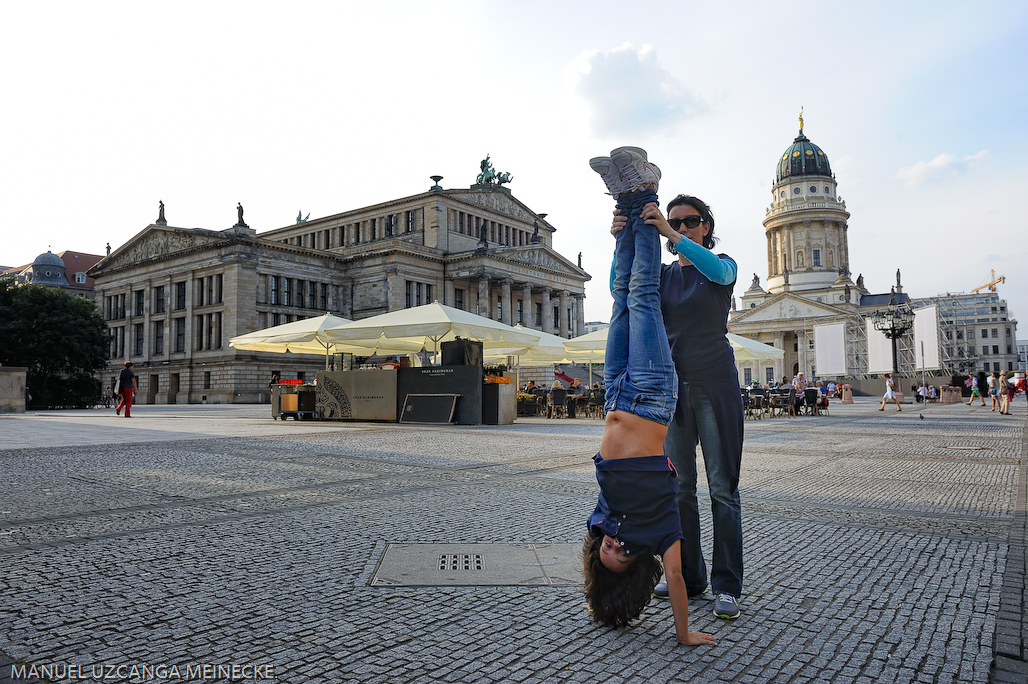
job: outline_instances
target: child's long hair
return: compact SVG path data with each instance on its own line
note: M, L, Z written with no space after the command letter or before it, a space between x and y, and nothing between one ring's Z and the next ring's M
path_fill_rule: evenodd
M652 591L662 576L662 564L657 557L647 552L642 553L620 573L611 572L600 561L600 552L603 536L595 537L588 532L583 543L583 571L585 580L584 591L595 622L614 627L626 626L641 613L650 600Z

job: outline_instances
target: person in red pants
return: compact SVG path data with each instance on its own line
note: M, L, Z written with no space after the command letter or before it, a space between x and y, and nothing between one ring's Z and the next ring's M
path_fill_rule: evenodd
M133 397L138 390L138 385L136 376L132 369L133 364L130 360L124 363L125 368L120 373L119 383L121 395L121 399L116 409L116 414L120 415L121 410L124 406L126 418L131 417L130 413Z

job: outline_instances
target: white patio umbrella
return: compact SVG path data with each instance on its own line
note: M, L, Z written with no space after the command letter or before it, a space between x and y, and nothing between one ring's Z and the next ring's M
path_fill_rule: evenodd
M771 361L780 359L784 357L784 350L747 338L731 333L727 333L727 337L733 348L737 362L746 361Z
M785 351L732 333L726 334L735 354L736 361L776 360L784 356ZM564 345L570 353L590 353L599 355L598 361L602 361L606 346L608 327L594 332L565 341Z
M516 355L527 351L539 340L541 333L523 328L519 329L478 315L435 303L395 311L355 321L326 330L327 336L333 341L350 344L383 338L389 343L402 342L421 345L438 352L440 342L453 340L458 337L482 341L484 354Z
M324 354L326 359L326 370L330 365L330 356L333 351L337 353L345 352L368 357L376 353L407 353L411 351L420 351L421 347L414 348L414 344L391 344L379 349L376 344L379 340L371 340L348 344L334 341L325 334L325 329L349 323L349 319L327 314L319 317L305 319L256 331L231 338L228 343L233 348L249 351L260 351L277 353Z

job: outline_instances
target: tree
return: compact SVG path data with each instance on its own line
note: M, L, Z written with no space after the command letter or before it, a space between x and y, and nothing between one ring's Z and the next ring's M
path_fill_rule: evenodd
M93 302L69 294L58 288L35 285L19 286L8 280L0 280L0 361L3 365L28 367L27 379L34 405L66 404L67 389L75 387L80 394L85 388L100 385L86 382L88 376L105 368L109 335L106 324ZM60 398L59 403L50 400Z

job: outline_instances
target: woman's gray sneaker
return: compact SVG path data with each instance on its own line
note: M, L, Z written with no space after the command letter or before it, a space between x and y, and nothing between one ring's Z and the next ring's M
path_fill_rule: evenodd
M730 619L735 619L742 613L737 598L728 594L720 593L716 597L714 605L713 614L719 618Z

